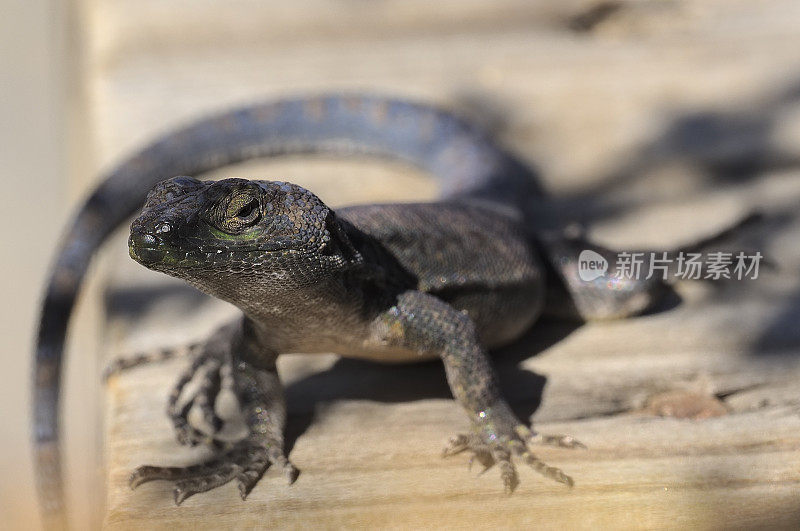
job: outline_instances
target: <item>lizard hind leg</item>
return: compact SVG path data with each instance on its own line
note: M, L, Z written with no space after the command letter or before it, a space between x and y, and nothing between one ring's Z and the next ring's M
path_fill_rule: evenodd
M175 430L177 439L180 443L193 446L203 442L214 443L213 436L222 428L223 422L215 411L215 399L220 390L220 383L223 379L223 374L230 374L229 364L223 364L219 357L208 352L205 343L199 342L180 347L165 348L117 358L108 363L103 372L103 377L106 382L112 377L142 365L190 356L194 358L188 368L184 370L169 396L167 408L167 414L172 422ZM192 426L188 419L189 414L193 407L199 409L201 418L210 435ZM187 400L180 400L190 387L193 380L199 380Z
M203 442L214 442L213 436L219 432L224 423L217 413L215 407L217 397L220 392L223 379L222 373L229 371L229 365L216 358L201 355L196 358L190 366L183 372L169 396L167 406L167 414L172 422L179 443L193 446ZM189 415L193 408L197 408L208 434L198 429L190 422ZM187 389L191 383L195 383L194 389Z
M173 425L179 443L191 446L203 443L218 447L226 442L222 432L225 422L218 411L218 400L224 393L238 398L240 394L234 371L235 358L232 349L242 342L242 328L238 321L221 327L204 343L197 348L195 357L186 369L181 373L168 398L166 412ZM241 409L238 402L236 408Z

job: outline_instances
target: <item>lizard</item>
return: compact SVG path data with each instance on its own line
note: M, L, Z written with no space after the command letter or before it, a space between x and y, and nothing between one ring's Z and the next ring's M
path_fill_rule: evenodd
M130 229L129 255L146 267L180 278L205 292L240 307L243 316L213 332L207 341L191 348L195 358L170 395L168 409L181 444L215 443L219 452L211 460L186 467L139 466L129 479L132 488L151 480L173 480L175 502L236 480L243 500L271 465L281 469L291 483L299 472L284 453L285 402L274 363L285 352L327 352L390 363L441 358L452 394L470 418L472 431L450 438L445 456L467 451L486 467L498 465L504 490L511 493L519 482L514 461L522 461L548 478L572 486L573 478L537 458L530 447L537 442L575 448L583 446L569 435L541 435L516 417L503 397L487 352L514 341L545 312L564 313L586 320L630 316L650 308L664 291L656 280L619 279L615 285L578 280L576 254L588 245L583 236L544 229L541 219L549 204L533 169L472 123L433 105L372 95L321 95L256 104L204 118L158 139L112 170L81 206L62 240L45 292L36 346L34 376L34 429L37 482L44 513L51 522L63 518L58 411L64 344L71 312L93 254L108 236L141 208ZM301 153L357 154L397 159L418 167L438 180L441 196L430 203L362 205L333 210L311 192L291 183L232 179L210 182L189 177L247 159ZM250 433L244 440L222 448L214 436L222 424L213 404L222 388L235 391ZM201 410L210 434L191 425L186 416L193 406ZM185 398L187 383L196 377L202 382L195 393Z

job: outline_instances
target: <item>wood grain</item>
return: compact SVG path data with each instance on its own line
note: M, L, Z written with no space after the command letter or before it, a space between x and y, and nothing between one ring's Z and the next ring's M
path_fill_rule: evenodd
M592 221L592 233L607 245L674 246L711 233L753 207L790 214L800 198L799 143L800 12L795 1L627 2L585 31L570 30L570 22L597 4L571 1L547 10L525 2L330 2L303 0L287 4L106 0L87 3L88 83L98 168L106 167L155 134L204 112L271 96L325 90L366 89L428 99L455 108L495 130L502 140L538 167L565 217ZM268 473L244 503L232 485L191 498L176 509L168 485L155 483L130 492L125 478L137 464L189 464L204 454L177 446L163 412L166 396L184 360L140 368L112 379L107 386L106 431L107 502L105 525L110 528L388 527L697 528L792 526L800 522L800 332L797 328L800 254L798 220L792 215L757 238L760 250L781 266L754 282L679 285L680 304L631 321L574 327L546 321L496 357L504 388L513 406L545 433L570 433L590 447L581 451L542 448L538 455L576 478L572 491L520 467L521 485L512 497L503 496L495 469L477 477L466 470L466 456L442 460L438 454L448 436L466 427L466 418L451 400L438 364L386 368L324 356L288 355L278 365L289 396L291 456L303 475L289 488L277 474ZM110 246L105 346L109 356L198 339L234 312L230 308L132 264L120 238ZM289 159L245 164L214 174L297 181L334 205L365 201L431 198L436 192L426 177L409 168L370 161ZM709 401L718 416L701 420L658 417L665 396L682 404ZM751 170L732 173L743 160L759 160Z

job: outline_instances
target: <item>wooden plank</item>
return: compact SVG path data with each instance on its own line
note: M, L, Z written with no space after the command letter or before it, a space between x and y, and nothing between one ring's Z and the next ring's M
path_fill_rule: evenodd
M568 30L568 21L597 4L570 1L557 8L538 8L527 2L381 2L358 4L304 0L281 7L245 1L236 9L210 2L108 0L90 4L89 91L99 166L104 168L157 133L209 110L275 95L334 89L363 89L402 94L446 104L495 129L505 142L538 166L567 216L594 218L593 233L610 246L670 246L712 233L751 207L791 213L800 196L794 79L800 69L797 2L629 2L585 33ZM570 491L521 469L522 486L511 498L502 495L495 470L476 478L466 473L466 458L440 459L437 453L448 436L466 427L466 418L451 401L440 366L382 367L325 356L286 355L278 366L288 390L293 460L303 473L291 488L269 472L244 504L232 485L196 496L175 508L167 484L150 484L130 492L125 481L132 468L143 463L191 463L203 454L177 446L162 407L184 360L137 369L109 381L106 421L107 507L105 523L108 528L330 527L547 527L697 528L789 526L800 521L799 445L800 331L796 330L800 224L794 216L761 237L758 248L782 267L758 280L723 285L681 284L679 306L634 320L575 328L547 322L496 357L504 387L514 407L544 432L569 432L590 446L586 451L542 449L539 455L575 476L577 486ZM144 271L126 257L123 237L108 252L114 273L108 295L108 356L199 339L235 312L225 304L205 299L175 281ZM333 206L356 202L430 198L436 191L426 177L402 165L327 159L247 163L213 174L288 180L307 186ZM656 417L668 397L676 407L697 401L722 416L697 420ZM735 181L715 170L715 162L733 160L742 153L766 163ZM701 128L700 142L685 136L692 123Z
M168 485L151 484L132 492L125 487L128 473L142 463L187 464L204 454L178 447L162 410L166 396L184 361L145 367L113 379L108 387L107 440L109 503L105 524L111 528L162 526L199 527L266 525L297 527L302 525L415 527L424 526L463 527L472 522L480 526L611 527L667 528L679 523L697 528L771 524L789 525L798 518L796 465L799 440L800 359L795 348L797 331L785 331L781 348L754 349L755 337L781 312L772 296L797 291L797 282L779 275L732 289L725 297L701 285L681 285L684 303L673 310L625 322L590 325L576 330L546 321L518 344L497 354L501 381L514 407L524 416L531 414L542 432L574 434L591 448L585 451L542 449L541 456L575 475L578 486L570 492L523 470L520 490L510 499L502 497L494 470L474 479L464 470L466 459L441 460L436 453L448 435L465 428L466 418L450 400L441 366L384 367L327 356L289 355L280 360L279 369L287 387L291 416L290 433L298 434L291 457L304 472L297 484L288 488L276 474L268 474L244 505L233 486L195 497L176 509ZM111 331L116 353L195 340L234 313L226 304L206 300L170 279L158 279L127 262L117 274L127 282L111 298ZM722 396L729 415L700 421L654 418L646 413L650 399L668 390L710 397ZM146 287L142 308L126 302L126 295ZM398 184L403 175L388 178ZM730 503L741 509L725 510Z

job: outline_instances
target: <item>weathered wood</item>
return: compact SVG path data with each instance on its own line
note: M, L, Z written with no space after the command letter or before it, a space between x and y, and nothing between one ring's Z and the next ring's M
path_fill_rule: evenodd
M627 2L583 33L569 29L570 21L591 12L592 2L569 2L546 11L524 2L422 2L332 3L308 0L280 7L245 1L251 12L215 3L119 1L90 5L90 78L99 165L104 167L156 133L205 111L269 96L330 89L368 89L426 98L452 106L490 126L513 148L536 163L566 217L593 219L592 233L609 246L673 246L713 232L752 207L791 214L800 197L796 75L800 70L800 13L797 2ZM166 395L185 360L135 369L109 381L106 422L107 508L105 523L109 528L306 527L620 527L627 528L792 526L800 521L800 333L797 308L800 223L792 216L758 236L758 248L780 268L752 281L678 285L681 304L635 320L574 328L547 321L496 357L503 384L514 407L545 433L570 433L590 447L585 452L543 448L539 456L576 477L572 491L521 468L521 485L513 497L503 497L494 469L476 478L466 472L466 456L442 460L437 454L448 436L466 427L466 418L451 400L438 364L388 368L326 356L289 355L278 364L289 395L291 456L303 474L291 488L270 471L244 503L233 485L191 498L176 509L167 484L147 484L132 493L125 483L131 469L142 463L190 463L203 454L177 446L163 412ZM199 339L233 312L225 304L207 300L177 282L146 272L126 258L121 237L114 248L106 342L110 356ZM308 186L331 204L431 197L435 192L427 178L401 165L359 161L294 159L241 165L215 175L286 179ZM719 416L697 420L656 417L666 399L678 409L695 399ZM737 163L757 159L749 174Z

